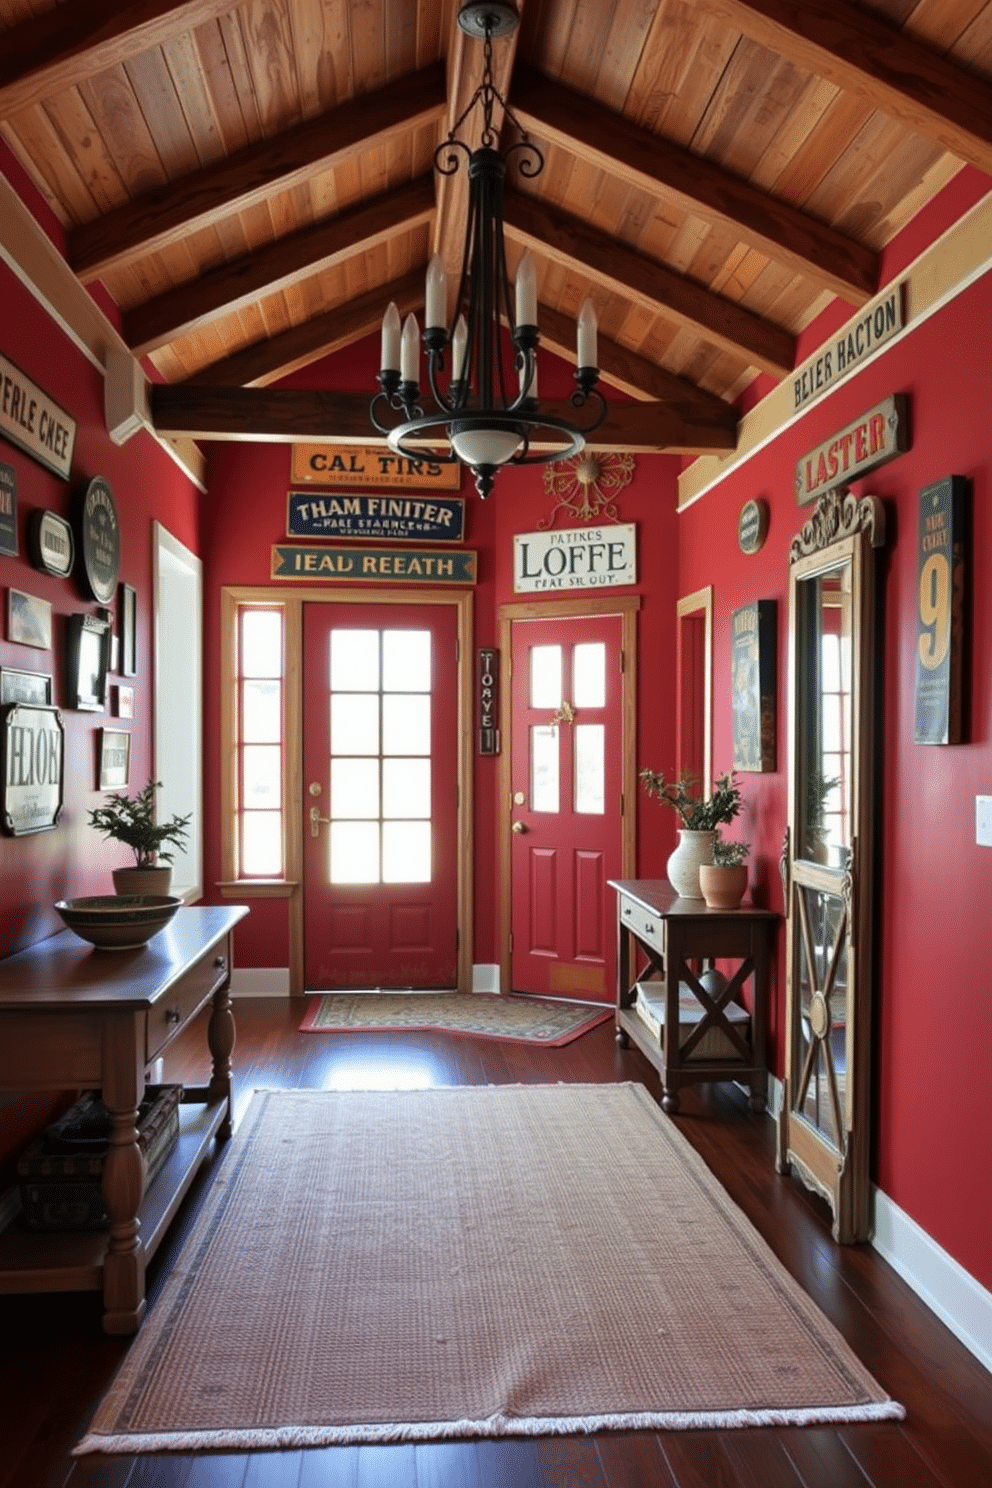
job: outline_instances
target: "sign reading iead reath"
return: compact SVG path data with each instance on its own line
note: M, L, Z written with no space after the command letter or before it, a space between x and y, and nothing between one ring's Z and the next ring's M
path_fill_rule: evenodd
M458 490L461 484L462 468L459 463L434 461L427 455L417 460L395 454L386 447L337 444L294 444L292 448L291 479L295 482L327 486L345 486Z
M418 496L394 494L372 495L336 492L289 491L287 501L287 535L291 537L354 539L370 541L460 542L464 536L464 499L457 497Z
M475 584L477 567L475 551L459 550L450 552L431 550L319 546L274 545L272 551L271 578L330 582L452 584Z
M894 458L909 447L908 401L905 395L892 395L802 457L796 467L796 488L798 505L808 504L830 489L849 482Z
M63 479L69 479L77 422L12 363L0 354L0 435Z
M514 537L514 593L549 592L636 584L636 527L630 524L519 534Z

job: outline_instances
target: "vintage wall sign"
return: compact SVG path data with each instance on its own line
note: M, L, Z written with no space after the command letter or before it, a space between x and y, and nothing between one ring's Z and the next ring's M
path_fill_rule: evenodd
M521 534L514 536L514 593L549 592L636 584L636 528L634 523L600 528L579 528Z
M320 546L275 545L272 550L271 577L328 582L452 584L476 584L477 555L474 551L460 550L451 552L428 550Z
M115 500L109 484L99 475L92 480L76 502L75 525L81 561L80 581L84 593L101 604L109 604L116 592L121 556L120 531Z
M432 461L427 455L420 461L395 454L386 447L337 444L293 444L291 461L291 479L295 482L328 486L345 486L460 490L463 467L456 462Z
M891 396L802 457L796 467L796 488L798 505L808 504L833 487L847 483L889 461L909 448L908 400L906 395Z
M732 690L733 766L737 771L774 772L776 768L776 661L777 605L773 599L753 602L732 612Z
M885 295L865 308L857 318L849 322L831 341L803 363L792 375L793 393L793 406L797 410L808 406L829 391L872 355L879 347L898 333L903 327L903 299L902 284L888 289Z
M965 477L951 476L921 490L919 502L917 617L914 741L919 744L954 744L963 741L963 711L966 585L966 532L969 484Z
M751 499L744 503L739 514L738 527L738 542L741 552L747 555L752 555L758 552L763 545L767 534L769 515L768 503L759 499Z
M0 814L4 830L11 835L24 835L54 828L62 808L63 790L64 732L60 713L57 708L19 703L1 709L0 732L2 799Z
M12 363L0 354L0 434L45 467L64 479L69 477L76 432L76 421Z
M72 530L68 522L54 512L37 510L31 513L28 528L28 554L32 565L54 577L67 577L72 571L74 559L74 544Z
M498 680L499 654L495 648L480 648L478 652L478 703L479 722L478 753L483 756L498 755L500 746L498 700L499 684Z
M424 497L401 495L371 495L337 492L289 491L287 499L287 535L293 537L351 539L381 541L460 542L464 536L464 499L456 497Z
M19 556L18 533L17 473L13 466L0 462L0 555Z

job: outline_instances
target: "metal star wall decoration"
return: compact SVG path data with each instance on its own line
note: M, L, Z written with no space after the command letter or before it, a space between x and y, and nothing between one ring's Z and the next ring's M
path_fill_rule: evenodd
M604 521L619 523L621 519L615 500L617 494L630 483L636 466L633 455L613 453L595 453L585 450L574 458L544 468L544 481L547 492L556 498L550 516L538 523L539 529L545 530L555 525L558 515L563 512L572 520L581 522Z

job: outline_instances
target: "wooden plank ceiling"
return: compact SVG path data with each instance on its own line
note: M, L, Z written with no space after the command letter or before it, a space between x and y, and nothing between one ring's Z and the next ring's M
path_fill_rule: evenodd
M856 308L878 288L880 250L965 162L992 175L992 0L518 0L519 30L495 46L497 83L546 158L541 176L507 183L506 223L511 265L526 244L537 261L542 341L572 360L576 309L588 292L598 308L604 390L621 389L595 447L696 451L734 447L737 399L759 371L781 379L794 364L797 333L835 296ZM369 438L369 387L316 397L267 385L377 329L386 302L422 309L424 268L435 246L455 272L466 202L463 181L435 177L432 154L481 78L482 46L459 32L454 0L0 0L0 129L65 229L69 264L83 282L101 281L121 310L124 340L160 377L153 404L158 429L210 437Z

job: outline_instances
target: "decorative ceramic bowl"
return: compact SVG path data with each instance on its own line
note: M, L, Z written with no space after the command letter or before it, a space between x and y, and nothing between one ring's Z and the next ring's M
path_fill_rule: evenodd
M123 950L141 947L170 921L181 904L182 899L166 896L108 896L84 897L55 902L54 907L68 928L81 938L101 949Z

